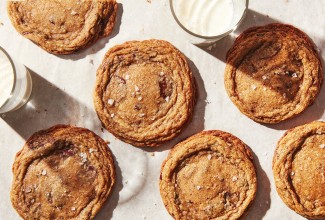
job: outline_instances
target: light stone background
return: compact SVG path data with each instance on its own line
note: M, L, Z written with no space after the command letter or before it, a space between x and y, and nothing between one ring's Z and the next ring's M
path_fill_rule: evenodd
M20 218L11 205L9 195L12 178L11 168L15 154L23 145L26 139L34 132L60 123L86 127L110 142L110 147L115 155L118 179L112 196L95 220L114 219L171 219L164 207L160 197L158 186L160 167L170 148L181 140L203 129L218 129L230 132L248 144L254 153L258 179L258 190L256 199L244 220L304 219L286 207L277 194L274 186L271 163L277 140L282 136L287 129L315 120L325 120L325 85L313 105L302 114L295 118L280 124L267 126L255 122L240 113L227 96L224 88L223 79L225 64L225 53L233 43L234 37L248 27L275 22L281 22L294 25L307 33L317 45L324 63L325 55L325 0L308 1L304 0L251 0L248 13L243 23L235 33L221 40L210 50L204 50L190 44L182 37L181 30L173 19L169 7L168 0L152 0L150 4L145 0L120 0L116 28L111 36L101 40L88 49L74 55L58 56L49 54L18 34L10 23L6 11L6 0L0 0L0 44L7 52L30 68L32 72L33 90L29 103L18 111L2 115L0 119L0 219L12 220ZM199 89L199 97L192 122L179 137L159 148L151 149L138 149L117 140L107 132L102 133L100 123L94 111L92 100L92 92L95 80L95 73L106 51L111 47L129 40L152 38L169 40L189 58Z

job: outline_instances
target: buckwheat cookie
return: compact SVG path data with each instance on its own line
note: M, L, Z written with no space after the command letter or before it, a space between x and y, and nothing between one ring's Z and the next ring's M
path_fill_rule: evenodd
M204 219L229 220L238 219L247 209L252 202L255 196L257 188L256 175L253 161L253 157L247 146L239 139L231 134L221 131L204 131L197 134L176 145L171 151L162 166L160 178L160 193L167 210L176 220L181 219Z
M159 40L147 40L143 41L130 41L114 47L107 52L102 63L97 72L96 84L94 91L94 103L97 114L104 127L114 135L120 139L135 146L143 147L148 146L152 147L160 145L178 135L187 124L191 118L195 102L195 84L187 61L184 55L171 44L165 41Z
M100 38L108 36L111 32L114 26L117 9L117 4L115 0L71 0L67 1L55 0L26 0L24 1L8 1L8 13L12 23L16 30L25 37L31 40L47 51L54 54L71 54L90 45Z
M11 199L13 206L23 219L93 219L105 202L112 190L115 180L115 170L112 155L104 141L94 133L86 129L63 125L58 125L46 130L40 131L32 135L27 141L22 150L17 153L13 167L13 180L11 192Z
M234 44L227 54L227 63L224 77L226 90L231 100L239 109L243 113L255 121L265 123L277 123L290 118L300 113L313 103L320 90L322 82L323 74L321 63L317 52L312 42L305 33L290 25L278 24L270 24L265 26L251 28L245 31L235 40Z
M325 218L325 122L317 121L297 127L287 131L279 141L273 159L273 171L276 188L278 193L286 205L297 213L310 219L321 219Z

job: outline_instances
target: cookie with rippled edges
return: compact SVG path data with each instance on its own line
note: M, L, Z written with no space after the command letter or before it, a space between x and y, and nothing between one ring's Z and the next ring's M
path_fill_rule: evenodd
M243 32L235 41L232 47L227 54L226 61L227 63L224 76L225 88L231 100L243 114L258 122L265 123L277 123L295 116L304 111L307 107L313 103L320 90L323 78L323 71L319 56L312 42L305 33L290 25L278 24L269 24L269 25L251 28Z
M26 0L24 1L8 1L7 9L10 18L13 25L20 34L34 42L49 53L58 54L71 54L87 47L94 43L99 39L107 36L112 32L114 25L118 6L115 0L71 0L67 1L53 0Z
M106 129L118 138L123 141L139 147L153 147L158 146L176 136L181 132L191 119L195 102L195 83L189 66L185 57L181 52L168 42L161 40L147 40L143 41L130 41L114 47L107 52L100 67L97 72L96 83L94 91L94 105L99 118Z
M11 192L11 197L12 205L23 219L93 219L99 211L111 193L115 180L115 171L113 157L106 143L98 136L87 129L63 125L58 125L45 130L39 131L31 136L27 141L22 150L17 153L13 167L13 180Z
M170 152L167 158L162 165L160 179L160 193L165 206L167 210L174 219L227 219L231 220L240 218L254 200L257 188L256 172L254 167L252 154L246 145L239 139L231 134L221 131L216 130L212 131L204 131L197 134L176 145Z
M311 123L296 127L287 131L279 141L276 148L273 160L273 171L276 188L279 195L287 206L299 214L310 219L325 219L325 122L320 121L316 121Z

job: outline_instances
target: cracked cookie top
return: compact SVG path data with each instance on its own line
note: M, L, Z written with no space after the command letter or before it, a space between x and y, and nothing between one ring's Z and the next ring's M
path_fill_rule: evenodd
M98 39L102 37L108 36L111 32L114 26L117 9L117 4L115 0L102 0L98 1L90 0L71 0L67 1L51 0L25 0L23 1L9 1L7 6L9 16L14 26L18 32L38 45L47 51L54 54L68 54L73 53L88 46L93 43Z
M285 134L279 141L273 159L273 171L276 188L278 193L282 199L288 206L299 214L309 218L313 218L321 219L325 218L325 134L325 122L317 121L307 124L288 130Z
M197 134L176 145L171 151L162 166L160 180L160 192L164 203L169 213L176 219L216 219L220 220L237 219L245 212L253 200L255 196L257 188L256 177L252 154L246 145L236 137L226 132L214 130L216 131L204 131Z
M106 54L102 63L97 72L97 76L94 94L94 102L97 113L105 128L117 137L122 140L133 145L141 147L150 146L158 146L178 135L187 124L191 118L195 101L195 86L189 66L185 57L182 53L169 43L161 40L146 40L144 41L131 41L111 48Z
M240 111L255 121L265 123L277 123L292 117L302 112L314 101L320 90L322 82L322 66L318 55L313 44L306 34L292 26L281 24L271 24L264 26L251 28L245 31L237 38L232 47L227 54L227 64L224 77L226 90L233 103L238 107Z
M112 190L115 180L115 170L112 155L104 141L92 132L86 129L63 125L57 125L46 130L40 131L34 134L29 138L21 151L17 153L13 167L13 180L11 192L11 199L13 206L23 219L93 219L105 202Z

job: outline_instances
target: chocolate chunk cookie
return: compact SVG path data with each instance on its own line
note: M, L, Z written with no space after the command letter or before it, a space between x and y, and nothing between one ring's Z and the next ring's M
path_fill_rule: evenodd
M225 85L228 95L241 112L257 122L268 123L277 123L290 118L302 112L314 101L320 90L322 82L322 75L323 73L321 63L313 44L306 34L292 26L281 24L271 24L264 26L251 28L243 32L236 40L234 44L227 54L227 64L225 72Z
M279 141L273 159L273 171L276 188L278 193L287 206L299 214L311 219L325 219L325 122L316 121L311 123L297 127L287 131L283 137Z
M105 202L112 190L115 180L115 171L112 155L104 141L92 132L86 129L62 125L58 125L46 130L40 131L32 135L27 141L22 150L17 153L13 167L13 180L11 192L11 199L13 206L23 219L93 219Z
M71 54L90 45L100 38L108 36L111 32L114 26L117 9L117 4L115 0L103 0L99 1L91 0L71 0L67 1L53 0L26 0L24 1L8 1L8 13L13 25L20 34L34 42L47 51L54 54Z
M195 101L195 86L189 66L185 57L182 53L169 43L161 40L146 40L144 41L131 41L111 48L106 54L102 63L97 72L97 76L94 94L94 104L99 118L106 129L120 139L135 146L143 147L148 146L152 147L160 145L178 135L187 124L191 118Z
M162 166L160 180L160 192L164 203L169 213L176 219L225 219L229 220L238 219L247 209L253 200L255 196L257 188L256 175L251 152L245 144L236 137L228 133L221 131L204 131L195 135L176 145L171 151Z

